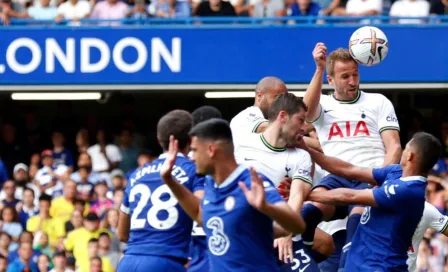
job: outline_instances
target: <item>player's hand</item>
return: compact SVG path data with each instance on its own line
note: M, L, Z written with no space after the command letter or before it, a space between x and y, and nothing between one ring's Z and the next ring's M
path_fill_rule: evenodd
M294 259L293 252L293 248L292 237L290 234L289 236L278 238L274 240L274 248L278 248L279 260L283 261L285 263L292 263Z
M314 60L316 64L317 68L324 69L326 64L327 47L326 47L324 43L317 43L312 53Z
M260 211L263 211L266 206L265 192L263 182L261 178L256 172L253 167L250 168L251 176L251 190L248 189L244 183L245 182L239 182L239 187L242 189L249 204L255 208Z
M167 153L167 156L161 168L160 173L162 178L165 179L171 177L171 173L175 163L177 157L178 149L178 140L176 140L172 135L170 136L169 149Z
M303 138L303 135L298 135L296 139L296 145L297 143L296 147L304 150L307 151L309 148L305 142Z

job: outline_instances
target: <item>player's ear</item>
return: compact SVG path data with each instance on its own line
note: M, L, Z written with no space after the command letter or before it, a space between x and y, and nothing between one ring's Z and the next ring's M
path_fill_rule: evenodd
M288 115L286 111L280 111L277 117L277 121L278 120L283 123L287 121L288 117Z
M326 77L329 85L332 86L333 86L333 80L331 76L327 75Z
M216 151L216 146L214 144L210 143L208 143L207 146L207 153L210 158L212 158L214 155Z

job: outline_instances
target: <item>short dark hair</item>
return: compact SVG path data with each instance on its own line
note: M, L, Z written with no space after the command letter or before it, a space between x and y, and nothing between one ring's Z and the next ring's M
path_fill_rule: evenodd
M285 111L290 115L297 113L302 109L306 111L307 111L307 107L304 102L302 98L296 96L292 93L285 93L277 96L276 98L269 108L268 113L268 119L271 121L275 120L281 111Z
M26 187L28 188L25 188L23 192L28 191L30 191L34 197L35 195L35 193L33 189Z
M46 194L41 194L41 196L39 198L39 202L44 201L50 202L51 204L52 200L52 197Z
M431 134L423 132L417 132L412 138L411 145L417 149L418 155L418 159L419 169L422 174L428 174L432 169L436 163L438 159L442 156L442 146L439 140Z
M182 110L173 110L162 117L159 121L157 125L157 135L161 146L164 150L168 150L169 146L169 140L171 135L175 137L178 142L179 149L183 149L187 146L189 142L189 138L188 133L192 126L192 118L190 113L186 111Z
M204 121L214 118L222 118L222 115L220 111L216 108L212 106L203 106L198 108L192 112L193 126L194 126Z
M217 141L215 140L222 140L232 142L232 134L229 123L225 119L213 118L206 121L200 123L193 127L189 134L192 137L196 136L201 139Z
M73 201L73 205L75 205L79 204L83 206L85 206L86 203L85 200L77 198Z
M92 238L88 241L89 245L91 243L97 243L100 241L96 238Z

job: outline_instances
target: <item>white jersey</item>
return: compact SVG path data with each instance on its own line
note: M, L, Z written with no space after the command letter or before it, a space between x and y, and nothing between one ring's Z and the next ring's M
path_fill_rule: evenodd
M381 94L366 93L359 90L357 97L352 101L339 101L332 95L323 95L320 100L320 113L318 118L313 123L323 150L325 154L344 160L358 166L372 168L379 167L383 164L385 156L385 148L382 140L381 133L386 130L399 130L399 124L392 104L386 97Z
M230 126L232 133L234 148L236 150L238 146L239 141L243 138L248 134L256 132L258 128L262 123L267 122L262 112L259 108L255 106L251 106L242 111L235 116L230 122Z
M441 214L431 203L425 202L425 206L422 218L417 227L412 239L412 246L408 252L408 257L407 264L410 272L415 272L417 267L416 263L418 254L418 249L421 242L427 229L430 228L438 232L443 233L447 229L448 225L448 217Z
M277 148L270 145L264 138L263 134L248 133L240 141L239 147L235 151L235 156L238 163L252 166L259 172L269 178L277 187L285 176L289 177L292 179L299 179L312 185L312 179L311 175L312 167L312 161L309 153L301 149L295 148Z

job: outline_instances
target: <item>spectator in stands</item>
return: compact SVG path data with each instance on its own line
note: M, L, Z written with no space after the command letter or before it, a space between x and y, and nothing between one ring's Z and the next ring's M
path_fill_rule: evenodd
M138 19L145 19L151 17L150 11L150 5L148 5L147 1L143 0L136 0L131 2L135 4L129 6L128 11L126 15L127 18ZM159 1L151 1L151 4L155 3L155 4Z
M40 195L40 190L35 184L31 183L28 174L28 166L22 163L20 163L14 166L13 175L15 186L15 198L19 200L23 199L24 190L28 188L34 191L34 200L36 206L38 202L38 198ZM5 197L5 192L2 190L0 193L0 199L4 199Z
M55 218L61 218L65 222L71 219L72 214L75 209L75 200L77 193L77 187L74 181L69 180L65 182L64 187L63 195L53 200L50 211L50 215ZM88 206L88 202L84 205Z
M448 14L448 0L430 0L430 14L441 15Z
M102 25L116 26L121 24L120 20L126 18L127 13L129 8L127 4L123 2L116 0L105 0L97 3L94 7L90 16L90 18L102 20L116 20L112 22L100 23Z
M61 195L63 187L62 182L65 178L68 171L68 167L64 165L60 164L58 166L54 166L53 151L46 149L41 154L43 167L38 170L34 178L35 184L39 187L41 192L44 192L49 195L55 198Z
M9 254L9 246L10 246L12 242L12 238L8 233L4 232L0 232L0 255L3 256L8 256Z
M103 266L102 259L99 257L93 257L91 260L89 270L89 272L104 272L104 268L103 270L104 264Z
M144 165L153 161L157 156L150 150L142 149L139 153L137 160L137 168L132 169L127 172L126 171L125 177L128 181L131 174L139 168L143 167ZM115 188L116 188L115 184L114 187Z
M97 133L97 143L94 145L88 148L88 154L90 155L92 162L92 170L96 172L101 173L104 179L109 180L110 178L108 173L112 170L117 168L122 158L119 148L115 145L111 143L111 138L109 134L104 131L106 130L100 129ZM112 1L117 1L115 0L109 0ZM98 5L102 3L101 1Z
M109 260L111 264L113 269L116 270L117 267L120 260L120 256L121 254L119 250L116 251L112 250L111 245L111 238L109 234L107 233L101 233L98 239L99 247L98 255L101 257L105 257Z
M89 168L90 170L88 177L88 181L93 184L97 184L96 183L101 180L104 180L100 174L96 172L92 171L92 162L90 157L89 154L85 153L81 153L79 156L77 164L78 168L85 167ZM70 179L78 183L82 181L80 175L79 170L70 175Z
M56 167L59 165L64 165L68 167L68 171L70 174L73 170L74 166L74 161L73 156L71 150L67 148L64 146L65 142L65 138L63 134L59 131L54 131L52 135L53 151L54 166Z
M49 237L49 242L52 248L56 248L59 244L64 235L64 226L65 220L51 215L51 211L54 204L51 200L50 196L43 194L39 199L39 207L40 213L30 218L27 222L27 230L35 235L39 232L45 232Z
M19 238L19 244L26 243L28 243L32 244L34 238L32 233L27 231L23 231ZM11 263L15 261L20 258L18 249L14 251L11 251L8 256L8 263ZM37 266L37 259L41 254L41 252L37 250L33 250L33 254L31 259L30 262L34 262Z
M15 10L11 10L7 15L13 18L18 18L42 20L52 20L56 18L58 14L58 10L56 6L50 5L50 0L40 0L40 2L38 5L34 5L30 7L25 11L19 12ZM37 139L31 138L29 144L35 147ZM30 138L38 135L32 134L31 133Z
M107 211L112 208L114 204L112 200L106 197L107 191L108 189L107 184L105 181L101 181L96 184L95 187L96 201L93 202L91 206L90 212L92 212L99 216L100 220L101 219L105 217Z
M82 227L83 225L83 212L78 210L74 210L70 220L65 223L65 230L66 234L70 233L72 231Z
M11 180L7 180L7 181L3 183L3 186L4 198L3 198L1 203L0 204L0 208L7 207L9 207L16 208L16 207L20 200L16 199L15 197L16 191L15 182Z
M48 255L42 254L38 259L38 266L39 272L48 272L50 269L50 259Z
M97 238L93 238L89 240L88 245L88 253L89 259L90 261L85 263L85 267L80 265L80 272L88 272L95 271L97 268L97 264L93 264L92 265L92 260L95 258L100 258L101 262L101 266L100 271L103 272L110 272L114 271L110 261L107 256L100 257L99 252L99 242ZM90 267L93 265L93 269Z
M6 272L7 270L8 262L6 257L2 255L0 255L0 272Z
M84 18L88 18L91 10L91 7L89 2L85 0L67 0L67 1L59 5L58 10L58 15L55 20L57 21L55 22L60 22L63 20L70 20L74 22L76 23L71 23L71 25L80 25L78 21Z
M111 234L112 234L111 243L111 251L118 251L123 252L126 246L126 244L121 242L118 237L117 232L119 218L119 214L118 209L110 209L107 213L107 215L104 221L104 228L108 229Z
M382 11L383 7L383 0L348 0L345 8L340 7L333 10L332 15L337 16L371 16L380 15Z
M314 3L310 0L298 0L287 8L287 15L296 17L301 16L318 16L320 11L320 8L318 4ZM300 23L305 21L298 21L295 23ZM291 24L291 21L287 22Z
M119 146L120 152L122 156L122 159L119 164L119 168L124 172L128 171L135 168L137 166L138 150L132 145L133 141L132 136L132 132L127 129L122 129L120 133L119 142ZM167 0L169 3L173 2L176 6L176 0ZM187 6L187 12L189 15L189 9ZM159 16L162 17L164 16Z
M424 17L429 16L430 6L428 0L398 0L393 3L391 7L389 15L395 17ZM397 23L404 24L415 24L424 23L424 20L418 19L399 19ZM394 23L397 20L393 20Z
M19 203L17 206L17 209L19 221L23 228L26 229L26 226L28 219L34 216L39 213L39 209L37 205L35 205L34 199L35 199L33 190L29 188L26 188L23 192L23 199Z
M112 182L112 186L108 188L111 190L107 193L109 193L108 197L111 198L113 197L113 191L117 189L121 189L124 190L125 188L126 183L125 178L123 174L123 172L114 170L114 171L111 172ZM111 191L112 193L111 195L110 193Z
M2 160L6 167L8 171L8 176L11 177L12 175L13 166L27 159L27 156L25 148L22 145L17 139L16 134L16 129L14 125L9 123L4 123L1 130L2 138L0 142L0 154L2 154ZM4 5L4 3L1 4Z
M69 233L64 243L65 249L68 251L72 251L75 258L78 266L82 269L88 267L89 259L89 252L88 247L89 241L93 238L98 238L101 232L109 232L104 229L100 229L99 226L100 221L98 217L95 213L89 213L85 218L84 222L84 226Z
M160 0L157 5L157 9L156 16L163 18L185 18L190 16L190 6L188 2L175 0ZM120 136L122 137L128 134L131 136L129 130L123 130ZM129 170L129 168L124 169L120 168L125 172ZM137 151L134 148L135 154L136 156ZM130 143L132 143L132 138L130 138ZM122 140L120 138L120 143ZM125 135L122 134L125 133Z
M39 270L37 266L34 262L31 262L31 259L33 252L31 243L21 243L19 249L19 257L20 258L8 265L8 272L26 271L35 272L39 272Z
M49 237L47 233L42 232L38 232L35 237L34 240L33 244L33 248L35 251L39 251L43 254L42 255L48 256L52 256L52 249L49 242ZM38 261L38 267L39 265L39 259Z
M3 184L8 178L8 172L3 162L0 157L0 184Z
M89 135L87 130L86 129L82 129L77 133L76 137L76 141L77 149L78 154L86 153L89 147Z
M30 180L34 180L34 178L36 174L40 167L40 154L38 154L36 153L31 156L29 169L28 173L29 177Z
M286 14L285 6L285 2L282 0L251 0L250 2L250 6L249 15L252 17L276 17L285 16ZM273 23L273 21L267 21L263 23Z
M231 3L225 1L219 0L209 0L207 1L201 2L197 8L196 12L196 16L203 17L217 16L219 17L232 16L236 16L236 13L234 8Z
M115 208L119 209L121 205L124 195L124 190L120 189L116 189L113 194L113 196L114 208Z
M65 251L58 250L54 253L53 257L53 261L54 267L50 272L73 272L73 270L67 269L67 259Z
M87 202L91 202L93 200L94 188L94 184L90 182L89 182L88 178L90 174L90 168L86 166L81 166L78 171L80 177L80 181L77 184L77 198L81 199Z
M18 247L18 243L20 234L22 233L23 229L19 222L18 221L17 213L14 207L4 207L1 211L1 221L0 226L2 231L9 234L11 236L12 240L12 241L9 247L9 251L13 251L17 249Z

